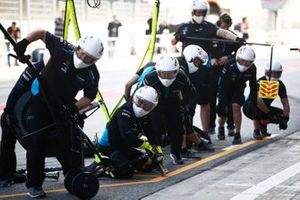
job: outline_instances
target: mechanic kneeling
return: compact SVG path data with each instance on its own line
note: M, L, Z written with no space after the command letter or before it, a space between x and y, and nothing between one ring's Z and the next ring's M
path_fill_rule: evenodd
M277 107L271 106L274 99L266 98L258 98L257 105L256 107L253 107L253 103L252 103L250 98L248 98L243 107L243 111L245 115L249 118L253 120L254 130L253 137L258 140L272 135L267 131L267 126L269 123L278 124L280 129L287 130L290 111L290 107L285 84L280 80L283 69L282 65L277 61L272 61L272 70L270 70L270 63L267 63L265 70L265 76L262 76L257 82L259 88L261 83L260 81L272 80L270 81L278 81L279 86L278 91L278 95L280 98L283 108L283 109Z
M150 166L146 164L151 156L162 156L162 148L156 144L158 144L158 140L157 135L155 135L151 125L150 115L148 115L156 106L158 103L158 95L155 89L149 86L143 86L135 91L135 92L115 113L109 122L107 123L106 128L100 137L98 143L100 152L110 157L116 168L113 174L115 178L125 179L133 176L135 170L141 170L148 171L153 169L155 164L151 162ZM138 137L143 133L148 139L148 141L143 140ZM148 153L149 157L146 157L144 152L137 149L138 148L143 149ZM88 168L92 169L92 166L96 164L94 161Z

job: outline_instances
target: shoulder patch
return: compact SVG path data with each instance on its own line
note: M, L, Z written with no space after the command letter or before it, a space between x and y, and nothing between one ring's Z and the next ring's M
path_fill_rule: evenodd
M131 117L131 113L127 110L122 110L122 111L121 115L129 118Z

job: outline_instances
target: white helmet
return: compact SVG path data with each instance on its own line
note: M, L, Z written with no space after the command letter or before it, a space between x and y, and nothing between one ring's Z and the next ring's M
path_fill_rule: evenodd
M196 23L201 24L203 22L204 18L205 17L207 13L209 8L209 4L207 0L193 0L192 9L192 21L193 19ZM204 11L204 15L198 16L199 15L195 15L195 13L197 10Z
M283 69L281 64L277 61L272 61L271 71L270 68L270 62L267 63L265 69L265 74L268 79L270 78L270 80L279 80L281 76Z
M100 38L93 36L87 36L80 38L77 45L79 47L78 48L74 54L73 59L74 64L75 68L79 69L87 67L93 64L102 57L104 48L103 45L103 44ZM83 60L82 59L79 55L80 53L84 53L86 55L87 59L87 61Z
M251 47L246 45L247 46L241 46L236 53L236 63L238 68L240 72L244 72L251 67L254 62L255 58L255 53L253 49Z
M190 74L196 72L199 68L202 65L206 65L208 60L208 56L207 54L200 46L196 45L189 45L183 50L183 54L188 65L189 71Z
M133 110L136 117L142 117L146 115L152 111L157 105L158 103L158 94L155 89L149 86L143 86L136 90L133 96Z
M177 59L173 57L166 55L168 56L164 56L156 63L155 67L158 75L158 77L161 82L165 87L169 87L175 80L179 70L179 64Z

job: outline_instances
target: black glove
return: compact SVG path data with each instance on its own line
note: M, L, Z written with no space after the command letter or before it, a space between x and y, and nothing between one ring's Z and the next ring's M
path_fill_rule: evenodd
M287 123L289 119L290 118L286 116L282 116L281 122L279 122L279 129L286 130L288 126Z
M29 41L28 40L24 38L24 39L17 43L16 44L14 48L14 50L16 53L18 57L23 57L27 47L29 45Z
M279 129L284 130L286 130L288 126L287 123L288 122L280 122L279 125Z
M244 45L246 45L246 40L242 38L238 37L234 40L241 46Z
M16 44L14 48L14 50L16 53L20 62L25 63L26 63L27 60L30 59L30 56L25 56L24 54L28 45L29 45L29 41L28 40L24 38L24 39L17 43Z
M278 124L280 124L278 123L282 120L280 119L281 117L276 114L276 113L271 110L269 110L271 111L267 114L271 122L271 123Z

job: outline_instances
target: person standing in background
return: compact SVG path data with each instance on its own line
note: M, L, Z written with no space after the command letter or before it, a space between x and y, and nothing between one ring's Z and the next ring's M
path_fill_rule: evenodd
M147 34L145 35L150 35L152 31L152 17L151 17L147 20L148 28L145 33Z
M60 16L56 18L55 19L55 26L54 35L60 37L64 38L63 37L64 33L64 20L65 10L61 10Z
M242 19L241 28L242 37L245 41L246 40L250 37L249 36L248 32L249 26L248 22L247 17L243 17Z
M15 21L13 21L10 27L8 27L7 31L15 42L19 39L21 35L21 31L19 27L18 28ZM6 44L7 48L7 52L11 51L10 50L10 44L7 40ZM10 57L8 54L7 58L8 56L8 66L11 66L10 61ZM18 66L18 63L16 58L15 61L15 66Z
M109 28L107 28L109 32L108 36L111 37L118 37L119 29L120 26L122 26L121 22L117 19L115 15L114 14L113 19L110 23L109 21L108 27Z
M109 57L113 57L115 44L116 42L115 37L116 39L119 35L119 27L122 26L121 22L117 19L115 15L113 15L113 20L110 22L109 22L107 30L108 28L108 37L110 38L108 42L108 47L113 49L111 51L109 48L108 52Z

